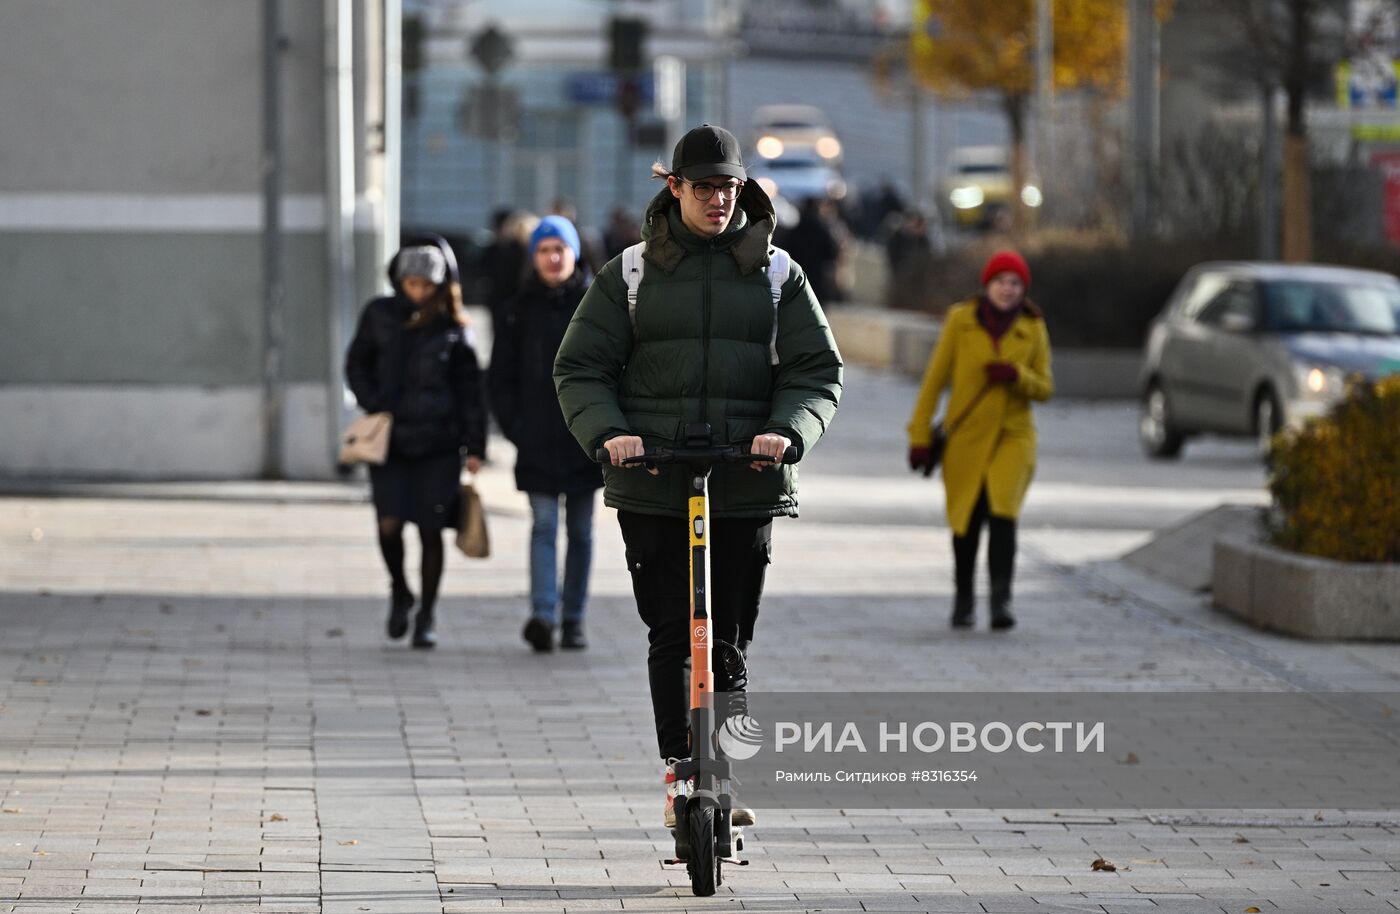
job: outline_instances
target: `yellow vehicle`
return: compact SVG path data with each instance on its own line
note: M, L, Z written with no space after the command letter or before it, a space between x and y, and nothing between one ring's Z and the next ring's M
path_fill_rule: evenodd
M985 229L996 227L1006 220L1013 190L1007 149L998 146L960 147L954 152L948 173L940 184L940 204L946 203L953 224L960 228ZM1021 189L1021 200L1028 207L1040 207L1042 200L1041 191L1037 185L1029 182Z

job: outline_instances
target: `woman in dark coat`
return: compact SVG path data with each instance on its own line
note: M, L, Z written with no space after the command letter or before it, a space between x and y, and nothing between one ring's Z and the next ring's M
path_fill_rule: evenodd
M577 265L580 238L571 222L560 216L547 216L531 234L532 273L503 312L503 321L496 333L488 381L492 408L504 433L517 447L516 486L529 495L533 518L530 559L531 577L531 614L523 632L524 639L540 652L553 650L558 604L562 603L561 648L586 648L583 622L592 552L592 526L596 490L603 484L600 468L579 446L567 429L552 379L553 365L559 346L590 279ZM568 540L561 597L558 581L557 534L561 498L565 509Z
M414 620L413 647L435 647L434 612L444 561L443 528L454 522L463 457L469 470L475 472L485 458L486 420L480 371L461 298L459 275L452 250L442 238L432 235L422 243L402 248L388 264L394 295L373 299L365 306L346 358L346 377L360 407L367 412L389 412L394 416L387 462L370 468L381 550L391 578L391 600L387 627L390 638L399 639L407 632L409 614L416 602L404 574L403 524L414 523L422 541L421 602Z

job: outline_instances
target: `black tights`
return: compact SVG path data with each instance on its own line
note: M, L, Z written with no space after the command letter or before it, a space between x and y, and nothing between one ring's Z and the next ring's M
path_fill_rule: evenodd
M958 594L972 595L974 588L975 567L982 527L986 522L989 528L989 553L988 558L989 576L994 586L1004 583L1008 588L1013 577L1016 546L1016 520L990 515L987 495L985 487L980 494L964 535L952 537L955 560L955 583Z
M437 598L444 566L445 551L441 531L419 529L422 552L421 570L422 584L420 609L431 613ZM388 517L379 519L379 544L394 590L401 593L409 590L404 570L403 521Z

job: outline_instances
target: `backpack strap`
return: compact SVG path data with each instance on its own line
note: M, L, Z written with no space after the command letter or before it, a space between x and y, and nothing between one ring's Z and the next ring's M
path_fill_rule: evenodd
M782 287L788 278L791 262L790 255L784 250L775 246L770 248L770 262L767 269L774 312L769 351L771 366L779 365L779 358L777 350L778 321L777 310L782 294Z
M644 266L643 253L645 249L645 242L640 242L624 249L622 253L622 267L623 277L626 282L629 320L634 334L636 330L636 311L639 287L643 276Z

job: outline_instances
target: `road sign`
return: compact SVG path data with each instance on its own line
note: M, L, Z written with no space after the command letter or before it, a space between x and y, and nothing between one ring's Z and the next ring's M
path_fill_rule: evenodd
M472 40L469 53L488 74L495 74L514 58L514 50L513 41L494 25L489 25Z

